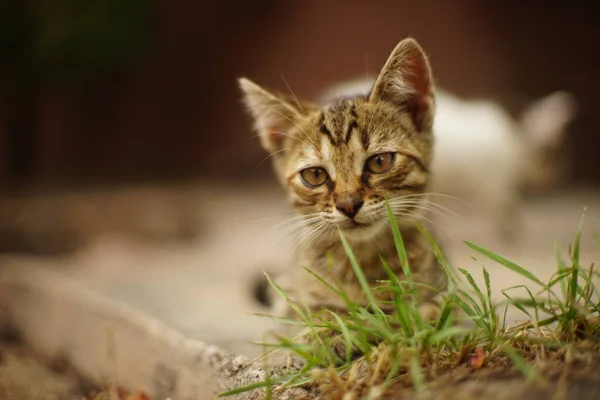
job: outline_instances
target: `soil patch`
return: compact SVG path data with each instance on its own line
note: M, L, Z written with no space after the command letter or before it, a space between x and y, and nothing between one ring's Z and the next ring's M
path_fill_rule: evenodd
M14 344L0 343L0 399L7 400L82 400L83 394L79 381L76 377L60 373L44 365L35 358L19 345Z
M545 399L578 400L596 400L600 398L600 353L587 352L582 359L572 360L548 359L534 362L534 370L537 374L537 378L528 379L520 372L513 367L504 367L500 365L488 366L475 370L471 367L465 366L460 366L442 373L428 384L429 392L432 399L459 400L483 399L494 400L522 400ZM414 389L405 387L400 383L391 388L384 400L409 399L416 398Z
M76 374L70 370L67 362L56 362L49 364L45 363L19 344L5 341L0 343L0 400L151 400L148 396L143 393L130 394L121 388L115 387L111 390L99 390L92 385L78 378Z

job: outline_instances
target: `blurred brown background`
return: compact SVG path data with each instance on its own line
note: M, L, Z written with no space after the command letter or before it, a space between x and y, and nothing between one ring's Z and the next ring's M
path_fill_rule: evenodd
M577 103L577 115L568 128L562 156L569 161L563 183L538 196L531 196L519 207L523 220L498 208L478 218L453 218L450 208L432 223L451 262L481 277L480 262L462 240L475 242L523 266L543 280L554 274L555 250L571 241L584 207L588 206L582 244L582 266L597 256L594 238L586 232L600 228L600 178L599 157L600 97L600 2L553 0L377 0L280 1L124 0L0 0L0 277L16 277L32 298L18 297L11 315L41 302L34 289L40 281L59 297L49 306L57 318L43 314L51 330L64 324L66 334L47 334L46 324L39 331L49 338L65 338L58 350L61 357L88 349L76 343L94 343L84 360L106 359L101 340L83 340L77 329L93 319L69 319L60 304L73 295L52 284L68 277L67 286L90 291L140 311L159 320L193 338L246 352L248 342L263 342L274 322L251 313L268 311L257 301L256 290L265 270L276 273L297 264L291 261L300 233L268 163L241 104L236 79L242 75L272 89L288 91L282 75L299 97L313 97L332 83L376 73L396 44L405 36L415 36L429 55L439 86L466 97L485 97L499 100L516 116L531 102L559 89L572 93ZM494 290L525 283L489 261ZM514 227L515 237L505 244L497 234L498 215ZM22 321L39 321L24 311ZM501 292L495 292L495 302L506 300Z
M11 0L0 6L0 193L29 188L55 188L86 185L207 178L211 180L258 178L271 175L269 163L256 167L264 157L240 103L235 77L246 76L274 89L286 90L282 74L298 96L311 97L334 81L376 72L394 45L404 36L415 36L430 55L439 84L461 95L495 97L515 112L528 101L560 88L573 93L578 103L578 119L570 126L565 150L571 161L567 182L577 184L600 183L600 169L597 162L600 97L600 67L598 6L591 2L543 1L379 1L280 2L271 0L218 2L117 0L79 2L75 0Z

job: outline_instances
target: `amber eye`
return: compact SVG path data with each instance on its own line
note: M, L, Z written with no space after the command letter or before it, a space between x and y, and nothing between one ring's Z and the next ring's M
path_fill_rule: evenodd
M318 167L311 167L300 171L300 175L304 184L310 187L316 187L321 185L325 183L329 178L327 173L324 168Z
M382 153L374 155L367 159L365 166L369 172L377 174L385 172L390 169L394 161L395 155L394 153L388 153Z

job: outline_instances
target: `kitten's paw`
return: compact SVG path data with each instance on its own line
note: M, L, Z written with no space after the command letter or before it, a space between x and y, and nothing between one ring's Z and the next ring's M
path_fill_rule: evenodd
M273 298L270 292L270 287L268 282L264 275L254 277L254 278L250 284L251 295L254 301L255 301L262 306L269 308L273 307Z

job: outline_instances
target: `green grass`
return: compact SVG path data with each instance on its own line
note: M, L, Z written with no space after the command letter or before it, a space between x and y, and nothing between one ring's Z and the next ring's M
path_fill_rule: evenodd
M530 379L540 378L532 361L554 351L586 341L600 343L600 306L597 289L593 281L598 275L593 266L585 267L580 262L581 222L567 262L556 247L557 269L548 282L544 282L525 268L485 248L469 242L464 242L472 250L531 282L529 286L521 285L501 290L506 300L494 303L488 271L482 266L483 287L478 285L472 275L464 269L453 270L430 234L421 228L429 239L440 265L448 277L447 289L444 293L440 320L427 322L422 319L417 308L417 293L424 288L435 290L413 281L406 252L396 220L388 207L391 228L404 275L403 280L392 272L382 258L382 266L390 278L373 287L367 281L350 245L340 232L341 241L368 302L365 306L353 302L337 282L329 282L306 267L307 272L315 278L315 284L320 284L335 293L345 304L348 313L342 314L329 310L313 313L306 305L294 303L276 283L267 276L272 287L296 312L301 325L305 326L311 339L308 344L280 336L276 343L268 344L272 350L288 350L305 361L305 366L299 370L285 371L264 381L225 392L221 396L231 395L262 387L268 388L267 399L273 389L313 383L323 392L336 393L337 397L349 392L360 397L384 392L393 384L414 387L416 391L427 392L429 379L442 372L463 364L475 369L495 360L508 362ZM506 325L506 315L511 308L521 312L525 321L513 327ZM390 304L377 303L374 293L379 290L392 292L394 301ZM277 318L280 322L299 324L295 321ZM596 237L600 256L600 236ZM383 312L391 307L394 313Z

